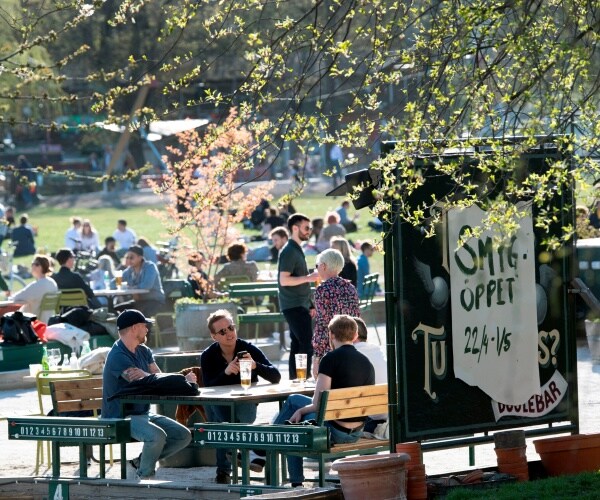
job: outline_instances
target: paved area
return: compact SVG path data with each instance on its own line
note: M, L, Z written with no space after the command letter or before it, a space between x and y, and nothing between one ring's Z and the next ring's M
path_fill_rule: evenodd
M584 341L578 343L577 354L578 362L580 433L595 433L600 432L600 365L593 365L587 345ZM0 477L13 477L32 476L34 471L36 448L36 442L17 442L7 440L7 427L5 422L0 422L0 441L2 448L2 459L0 463ZM467 448L424 453L424 461L428 475L436 475L469 469ZM38 408L37 395L35 389L0 390L0 417L14 416L37 413ZM207 483L214 482L215 467L170 468L159 468L156 480L189 480ZM492 444L476 446L475 467L487 467L496 465L496 458ZM63 460L71 463L62 465L61 470L64 475L76 475L78 456L76 448L66 448L61 451ZM277 411L277 403L259 405L259 421L268 421ZM530 438L526 449L529 460L539 460ZM128 445L128 454L131 459L139 453L141 444ZM305 468L308 477L316 477L316 466L308 461ZM119 464L107 470L107 477L119 478ZM280 370L285 379L287 372L287 355L278 364ZM93 464L89 470L90 478L98 474L98 465ZM51 471L43 467L39 474L49 476ZM370 339L377 339L373 331ZM379 330L381 335L384 329L382 324ZM118 456L118 448L114 451Z

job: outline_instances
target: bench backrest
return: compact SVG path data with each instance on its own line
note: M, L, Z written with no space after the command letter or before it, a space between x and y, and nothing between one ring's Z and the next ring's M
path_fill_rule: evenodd
M92 411L96 417L102 406L102 397L103 393L102 384L102 378L98 377L93 378L64 380L55 381L50 383L52 401L54 410L59 414L64 412L83 411Z
M387 384L376 384L378 385L361 386L324 391L321 397L317 419L318 425L323 425L324 421L341 419L355 417L365 417L371 415L384 414L388 412L388 388Z

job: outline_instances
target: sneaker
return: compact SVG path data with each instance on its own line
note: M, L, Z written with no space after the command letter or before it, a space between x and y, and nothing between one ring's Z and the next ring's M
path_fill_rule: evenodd
M137 472L137 469L139 469L141 457L141 455L129 461L129 463Z
M215 482L218 484L230 484L231 482L230 474L226 472L221 471L217 471Z
M133 466L132 462L134 461L132 460L127 462L126 471L126 476L127 480L134 481L139 481L140 479L137 473L137 468Z
M259 455L251 449L249 453L250 463L249 467L251 471L256 472L262 472L265 466L266 462L265 457Z
M259 455L254 451L250 449L249 454L250 461L249 468L251 471L259 473L262 472L266 464L266 461L264 457ZM237 457L237 463L238 467L242 467L242 460L241 453L238 452Z

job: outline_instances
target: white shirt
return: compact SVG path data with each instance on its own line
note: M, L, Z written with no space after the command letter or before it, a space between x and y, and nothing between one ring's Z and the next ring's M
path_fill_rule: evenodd
M353 344L355 348L369 359L375 370L375 384L387 384L387 365L386 358L383 351L380 346L366 342L357 342ZM371 415L371 418L378 420L388 420L388 414L381 414L379 415Z
M124 231L121 231L118 229L114 231L113 236L117 242L119 244L120 248L127 249L136 244L137 238L136 233L132 230L126 227Z
M65 247L66 247L72 250L79 249L81 248L81 231L72 227L66 231L65 236Z
M43 296L47 293L54 293L58 291L58 287L55 281L51 278L45 276L29 284L11 297L14 302L24 302L24 305L19 309L23 312L31 313L36 315L38 320L47 324L49 318L54 314L54 311L39 311Z
M96 252L99 248L99 238L98 233L94 231L94 232L89 235L85 235L81 234L81 249L85 251L91 251Z

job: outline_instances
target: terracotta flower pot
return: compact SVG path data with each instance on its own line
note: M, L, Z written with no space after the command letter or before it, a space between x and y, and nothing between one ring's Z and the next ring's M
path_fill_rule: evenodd
M536 450L539 455L548 475L553 476L565 474L573 474L588 471L596 471L600 469L600 434L585 435L581 434L536 440L533 442Z
M422 454L420 442L415 441L415 442L396 443L396 453L405 453L409 455L410 459L407 465L417 465L422 464Z
M405 465L409 458L408 454L389 453L391 454L373 455L343 458L334 461L331 467L338 472L345 500L363 500L367 498L390 499L406 500L406 472Z

